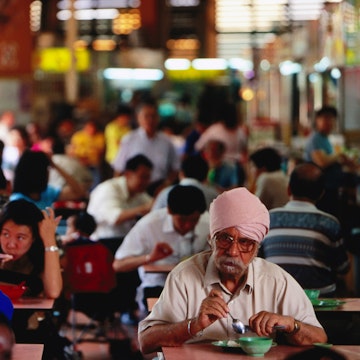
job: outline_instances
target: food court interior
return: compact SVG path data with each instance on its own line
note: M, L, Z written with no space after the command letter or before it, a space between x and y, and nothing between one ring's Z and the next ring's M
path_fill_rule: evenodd
M169 133L180 153L186 136L196 124L201 99L207 106L206 121L215 122L216 104L226 97L237 105L239 120L248 137L248 153L262 146L274 146L282 155L285 168L288 157L303 151L305 141L312 129L315 111L325 104L338 109L338 121L330 139L336 151L342 151L358 162L360 155L359 87L360 79L360 3L356 0L311 1L297 0L107 0L102 1L82 0L11 0L0 3L0 114L11 111L18 125L36 124L42 129L47 129L63 119L72 117L78 129L90 118L96 120L101 129L114 117L119 103L131 103L139 93L151 93L159 100L160 126ZM343 280L344 297L360 296L360 252L357 244L357 249L349 253L353 267ZM353 218L360 206L360 185L356 182L341 192L344 206L344 218ZM89 342L88 347L81 344L85 359L105 358L104 350ZM360 234L360 219L358 216L350 225L355 234ZM128 331L136 344L136 329L129 327ZM69 334L71 329L62 329Z

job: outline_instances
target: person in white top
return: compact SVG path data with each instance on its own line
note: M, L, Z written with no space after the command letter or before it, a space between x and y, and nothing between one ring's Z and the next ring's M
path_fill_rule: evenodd
M224 155L224 159L231 162L235 162L245 163L247 158L247 136L241 125L239 124L237 110L235 104L231 104L226 103L220 110L219 118L220 120L211 125L203 132L198 140L195 144L195 148L199 151L203 151L205 147L210 140L215 140L223 142L226 146L226 150Z
M281 168L281 163L282 161L281 156L276 149L269 147L265 147L254 151L249 157L250 169L252 176L251 176L253 183L249 185L250 190L264 203L268 210L285 205L289 201L288 188L289 177Z
M151 161L144 155L136 155L128 160L125 167L125 171L123 176L119 176L106 180L95 187L91 192L87 209L88 213L94 216L97 226L96 230L92 235L93 240L116 238L122 239L130 230L139 218L149 212L153 203L153 199L145 191L149 183L153 166Z
M146 311L146 298L159 296L166 279L166 274L150 273L145 273L143 265L151 263L160 264L176 264L191 255L199 252L208 247L209 222L205 199L201 190L196 187L177 185L170 192L168 198L168 206L151 212L138 221L128 234L115 254L115 259L113 265L115 271L120 272L130 271L138 268L142 283L138 290L137 298L140 310Z
M155 194L159 187L170 185L176 180L180 166L180 159L173 144L168 136L158 130L159 120L156 101L152 99L147 99L140 102L136 109L136 113L139 127L124 136L121 140L119 150L112 165L116 174L122 174L125 169L126 160L138 154L144 154L153 162L153 170L151 176L150 184L148 191L151 195Z

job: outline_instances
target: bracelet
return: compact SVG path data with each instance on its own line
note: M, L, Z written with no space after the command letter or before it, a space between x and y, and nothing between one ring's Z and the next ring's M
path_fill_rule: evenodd
M193 319L194 321L194 318L192 318L188 320L187 325L187 329L188 333L192 338L195 337L199 337L203 335L203 332L204 330L199 331L199 332L194 335L191 332L191 323Z
M148 253L145 257L145 264L151 263L150 262L151 255L149 254Z
M59 247L55 245L51 245L53 246L45 247L44 251L45 249L45 252L55 252L59 251Z

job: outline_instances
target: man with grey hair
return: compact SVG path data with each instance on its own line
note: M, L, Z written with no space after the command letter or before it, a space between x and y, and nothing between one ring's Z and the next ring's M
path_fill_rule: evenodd
M289 343L297 345L311 345L316 342L327 342L327 336L317 319L312 305L300 285L286 272L278 266L256 256L261 242L268 231L269 225L269 212L258 198L242 186L222 193L210 205L210 222L211 250L202 252L181 263L169 274L163 292L149 315L139 325L139 341L142 352L147 353L159 350L163 346L178 346L186 342L221 340L239 337L232 329L232 317L239 319L249 326L253 332L260 336L275 336L274 328L281 325L284 338Z

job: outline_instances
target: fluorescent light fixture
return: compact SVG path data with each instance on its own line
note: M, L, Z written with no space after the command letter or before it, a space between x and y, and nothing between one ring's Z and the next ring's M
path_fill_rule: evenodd
M80 9L103 8L125 8L130 7L134 8L140 6L140 0L96 0L98 1L90 0L76 0L74 3L74 9ZM57 2L58 9L63 10L70 9L71 4L71 0L62 0Z
M191 64L190 60L186 59L176 58L170 58L165 61L164 65L167 70L187 70L190 68Z
M192 61L192 65L194 69L201 70L225 70L227 67L227 62L225 59L215 58L197 58Z
M288 75L299 73L302 69L302 68L301 64L292 62L293 61L287 60L289 61L285 61L279 64L280 73L285 76Z
M321 62L316 63L314 66L315 71L322 72L326 71L331 64L331 62L329 58L328 57L324 57L319 61Z
M125 68L108 68L103 71L103 74L106 79L117 80L139 80L154 81L158 81L162 79L164 74L161 70L157 69Z
M114 8L115 9L88 9L76 10L74 15L77 20L91 20L95 19L99 20L104 19L112 19L116 18L119 14L118 10ZM70 19L71 17L71 11L69 10L62 10L57 13L57 18L60 20L65 21Z
M253 65L252 61L243 59L241 58L232 58L228 60L228 64L230 68L239 70L240 71L244 71L242 72L253 70Z

